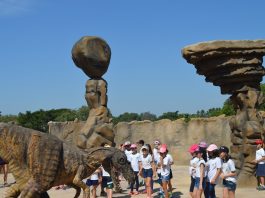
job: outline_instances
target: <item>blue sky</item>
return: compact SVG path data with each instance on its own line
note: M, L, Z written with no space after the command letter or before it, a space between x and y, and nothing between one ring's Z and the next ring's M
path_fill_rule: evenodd
M83 72L74 65L71 59L71 50L74 43L83 36L88 35L99 36L106 40L112 49L112 56L108 72L103 77L108 83L108 106L114 115L118 115L124 112L149 112L160 115L164 112L175 111L194 113L198 110L221 106L229 95L221 95L219 88L205 82L204 77L197 75L194 66L186 62L181 55L181 49L187 45L203 41L216 40L265 39L265 1L229 0L218 1L208 0L133 0L97 0L93 1L85 0L68 1L58 0L0 0L0 23L1 27L0 46L1 57L0 62L1 73L0 84L1 95L0 110L4 114L16 114L20 112L57 108L78 108L86 103L84 96L87 77Z

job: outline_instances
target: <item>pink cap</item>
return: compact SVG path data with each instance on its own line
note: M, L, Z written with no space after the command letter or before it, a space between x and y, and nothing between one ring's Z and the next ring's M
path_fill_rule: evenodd
M207 148L208 145L207 144L205 141L201 141L199 144L199 147L203 148Z
M167 145L166 144L162 144L161 147L162 148L163 147L167 149Z
M167 150L167 148L165 147L161 147L159 150L160 153L165 153Z
M214 144L210 144L207 149L207 151L211 151L210 152L218 149L218 147Z
M190 146L188 152L193 153L194 153L199 146L197 145L199 144L194 144Z
M135 144L133 144L129 147L132 148L137 148L137 145Z

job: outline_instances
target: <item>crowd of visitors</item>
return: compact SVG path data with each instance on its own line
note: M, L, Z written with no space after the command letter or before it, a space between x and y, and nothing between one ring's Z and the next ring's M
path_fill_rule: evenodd
M223 193L222 198L234 198L237 185L237 181L235 163L230 157L228 147L224 146L217 147L219 146L212 144L208 145L204 140L196 144L190 146L188 151L191 155L189 170L191 181L189 190L191 198L200 198L203 194L205 198L216 198L215 187L222 178ZM172 157L169 153L168 147L166 144L162 144L160 140L156 140L151 144L145 144L144 140L139 140L138 142L134 143L127 141L119 147L125 154L134 172L134 182L129 184L128 185L130 196L141 194L146 194L146 198L152 198L154 181L158 183L160 187L158 194L161 197L167 198L172 197L172 181L173 176L171 166L174 162ZM83 181L91 188L91 194L92 198L96 198L97 187L101 186L101 196L112 197L114 185L109 173L101 166L88 178ZM265 157L264 144L263 140L259 139L255 142L257 146L256 153L256 157L252 162L256 164L256 174L258 182L257 190L265 190ZM7 186L8 164L0 158L0 168L3 169L4 181L4 186ZM55 187L55 189L67 189L65 185ZM120 181L123 175L117 175L117 180ZM139 190L140 185L144 185L144 190L140 191ZM103 145L101 146L109 147L109 145Z
M234 198L237 185L237 181L235 163L231 158L229 154L229 149L225 146L220 146L219 148L214 144L210 144L208 147L207 142L203 141L198 144L194 144L190 146L189 151L192 157L190 161L189 172L191 177L190 192L190 196L193 198L200 198L204 192L205 198L216 198L215 187L218 183L220 178L222 179L223 193L222 198ZM262 140L260 139L256 141L257 146L256 159L252 162L257 164L256 175L258 180L258 184L257 190L265 190L264 182L265 180L265 153L263 148L264 144Z

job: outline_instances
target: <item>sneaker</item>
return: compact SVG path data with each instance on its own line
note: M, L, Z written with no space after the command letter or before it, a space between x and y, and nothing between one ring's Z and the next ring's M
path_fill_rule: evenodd
M265 186L264 185L260 185L262 186L259 186L259 190L265 190Z
M132 191L128 194L130 195L134 195L134 192Z
M137 190L134 194L134 195L138 195L139 193Z

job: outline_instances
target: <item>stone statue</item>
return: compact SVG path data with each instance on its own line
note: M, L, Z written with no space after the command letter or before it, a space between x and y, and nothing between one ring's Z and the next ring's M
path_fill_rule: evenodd
M49 197L47 192L51 187L63 184L66 184L76 189L76 193L75 198L79 197L82 188L84 197L85 198L89 198L90 194L90 189L82 180L91 175L95 170L101 166L113 176L115 170L119 170L123 174L124 178L130 182L134 179L134 174L130 164L127 160L126 155L120 150L115 148L97 147L84 150L64 142L52 135L40 132L12 124L0 123L0 156L9 163L9 167L16 181L7 191L4 197L7 198L15 197L28 198L39 198Z
M264 100L263 94L261 93L260 86L261 79L265 74L265 70L262 64L265 53L265 40L250 40L242 41L215 41L200 43L183 48L182 53L187 62L194 64L197 70L197 73L205 76L207 82L212 82L215 86L220 86L222 94L231 94L230 100L231 100L236 111L235 118L231 119L230 126L232 131L231 138L233 144L231 148L232 157L234 158L236 167L238 171L238 179L240 184L254 184L256 180L254 176L255 168L255 164L252 164L253 159L255 159L255 152L256 148L255 143L255 139L262 139L264 140L265 130L263 126L264 121L258 116L257 108Z
M113 126L109 117L109 112L107 106L107 83L101 76L107 71L111 56L111 51L109 46L104 40L97 37L91 37L87 36L82 38L73 46L72 53L72 58L75 64L85 72L85 74L92 78L87 81L86 86L86 91L85 98L90 109L89 115L86 122L78 134L76 135L74 143L80 148L84 149L89 148L96 146L100 146L103 142L113 146L114 140Z

